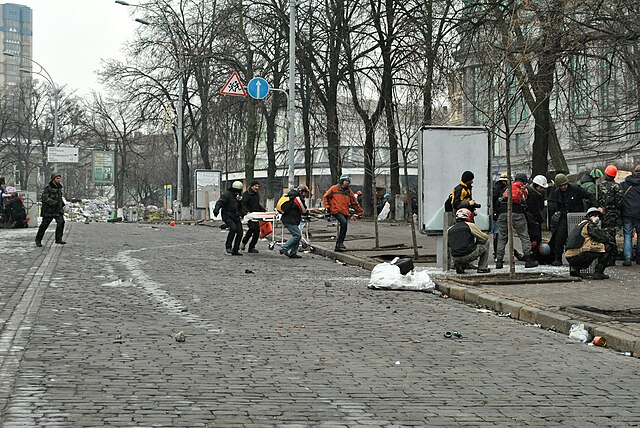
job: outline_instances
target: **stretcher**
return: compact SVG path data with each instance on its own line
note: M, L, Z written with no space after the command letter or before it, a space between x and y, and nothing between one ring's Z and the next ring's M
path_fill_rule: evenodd
M245 216L245 220L250 221L260 221L270 223L272 224L271 240L269 244L269 249L273 250L277 244L280 246L286 242L284 232L285 234L286 227L280 222L281 214L275 211L271 212L258 212L250 213ZM300 244L303 250L313 251L313 247L311 245L308 224L310 222L318 219L314 214L302 217L302 221L299 226L301 233L301 239ZM277 240L277 235L279 235L280 240ZM279 233L275 233L280 227Z

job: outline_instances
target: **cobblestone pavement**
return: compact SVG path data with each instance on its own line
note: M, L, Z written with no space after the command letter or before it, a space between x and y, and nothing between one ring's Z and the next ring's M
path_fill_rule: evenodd
M126 224L71 224L65 247L53 244L51 231L42 250L33 246L34 231L0 231L0 254L9 269L1 273L0 402L2 426L90 427L99 426L263 427L454 426L631 426L640 424L637 393L640 389L639 360L572 341L565 336L481 312L469 306L424 293L367 290L369 272L306 253L299 261L288 260L260 242L259 253L235 257L222 254L224 234L217 229L194 226L157 226ZM445 331L460 331L462 339L444 339ZM177 342L173 336L183 330L186 342Z

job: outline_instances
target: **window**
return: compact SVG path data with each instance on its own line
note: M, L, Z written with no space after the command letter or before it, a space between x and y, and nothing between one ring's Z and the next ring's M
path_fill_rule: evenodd
M524 154L526 150L526 144L527 140L526 135L525 133L516 133L515 136L515 155Z

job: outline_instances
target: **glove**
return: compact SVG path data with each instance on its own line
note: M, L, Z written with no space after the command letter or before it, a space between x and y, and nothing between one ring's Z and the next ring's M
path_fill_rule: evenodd
M326 220L330 220L331 218L331 214L328 213L324 215L324 217Z
M214 216L217 217L218 217L219 213L219 211L213 211Z

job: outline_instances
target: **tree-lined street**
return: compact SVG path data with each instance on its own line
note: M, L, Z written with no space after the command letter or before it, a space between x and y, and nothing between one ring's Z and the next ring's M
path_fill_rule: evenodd
M217 228L179 225L175 227L129 224L73 224L70 228L65 246L52 245L49 233L42 249L32 246L34 229L3 231L1 255L7 267L2 273L2 362L0 369L2 426L261 426L631 426L640 423L636 402L638 361L610 350L582 345L561 335L476 310L472 307L426 293L375 291L367 289L368 272L308 253L295 262L259 244L260 253L233 257L224 254L223 235ZM460 331L461 339L445 339L445 331ZM186 342L177 342L173 336L183 330Z

